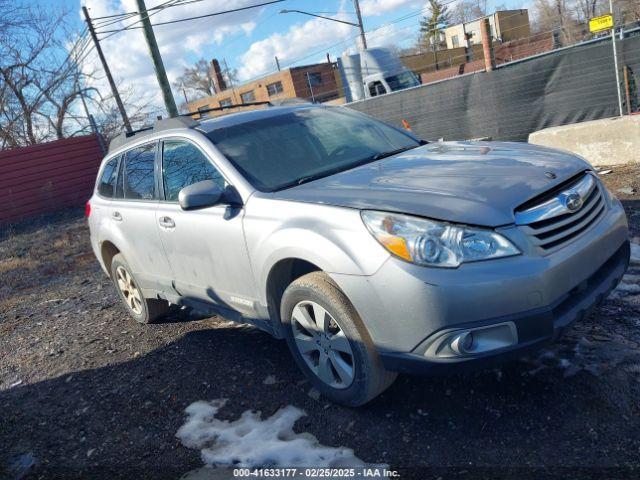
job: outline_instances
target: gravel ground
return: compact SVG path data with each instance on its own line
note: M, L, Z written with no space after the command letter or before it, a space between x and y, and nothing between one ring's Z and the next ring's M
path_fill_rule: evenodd
M185 420L184 409L195 400L230 399L221 412L222 418L234 419L247 409L260 410L265 417L290 404L307 411L295 428L313 434L325 445L351 447L362 460L398 467L405 478L495 477L502 476L541 478L546 476L615 478L639 475L640 457L640 265L635 264L625 280L626 291L616 291L590 318L576 325L565 337L533 358L512 362L499 369L447 377L401 377L388 391L362 409L341 408L315 396L293 363L284 343L257 330L216 317L201 319L178 310L161 323L142 327L129 319L91 252L85 220L75 210L0 231L0 478L176 478L203 465L198 451L184 448L174 435ZM632 239L640 244L640 167L616 167L602 177L624 202L632 227Z

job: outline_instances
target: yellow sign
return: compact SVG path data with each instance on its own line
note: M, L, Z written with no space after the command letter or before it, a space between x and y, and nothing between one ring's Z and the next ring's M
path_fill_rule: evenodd
M598 32L603 30L612 29L614 25L613 18L612 14L607 14L597 17L593 18L589 20L589 28L591 32Z

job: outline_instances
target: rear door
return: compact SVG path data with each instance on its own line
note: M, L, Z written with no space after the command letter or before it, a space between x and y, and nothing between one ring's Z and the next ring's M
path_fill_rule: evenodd
M114 243L119 247L142 288L158 291L171 291L171 270L164 253L156 224L155 215L158 204L158 193L156 173L156 164L157 142L152 142L134 148L126 152L122 157L116 194L110 206L108 214L114 231Z
M252 272L247 253L242 224L243 208L226 205L219 205L198 210L183 211L178 204L178 194L182 188L204 180L213 180L223 189L229 185L210 158L192 141L180 137L163 140L160 149L162 175L161 179L162 199L156 213L156 219L163 245L173 272L176 290L183 296L215 304L249 314L254 312L255 289Z

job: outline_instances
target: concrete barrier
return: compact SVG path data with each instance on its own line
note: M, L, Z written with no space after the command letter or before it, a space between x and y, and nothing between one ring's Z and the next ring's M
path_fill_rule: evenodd
M563 149L580 155L590 162L593 166L601 166L632 163L640 163L640 115L618 117L548 128L530 134L528 138L529 143Z

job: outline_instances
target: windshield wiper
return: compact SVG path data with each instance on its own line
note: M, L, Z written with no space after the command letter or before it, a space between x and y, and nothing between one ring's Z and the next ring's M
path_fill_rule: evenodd
M327 171L329 172L324 172L319 174L306 176L278 186L277 188L271 191L278 191L299 185L331 175L337 172L331 171Z
M296 185L300 185L319 178L326 176L326 174L322 173L324 174L316 175L312 175L300 178L295 183Z
M278 191L320 179L343 171L352 169L365 164L415 148L430 143L420 139L418 145L404 147L388 152L382 152L366 158L352 164L340 167L323 172L312 175L305 176L279 186L272 191Z
M421 142L417 145L408 146L386 152L381 152L370 157L370 160L373 161L379 160L388 157L407 151L418 147L425 144Z

